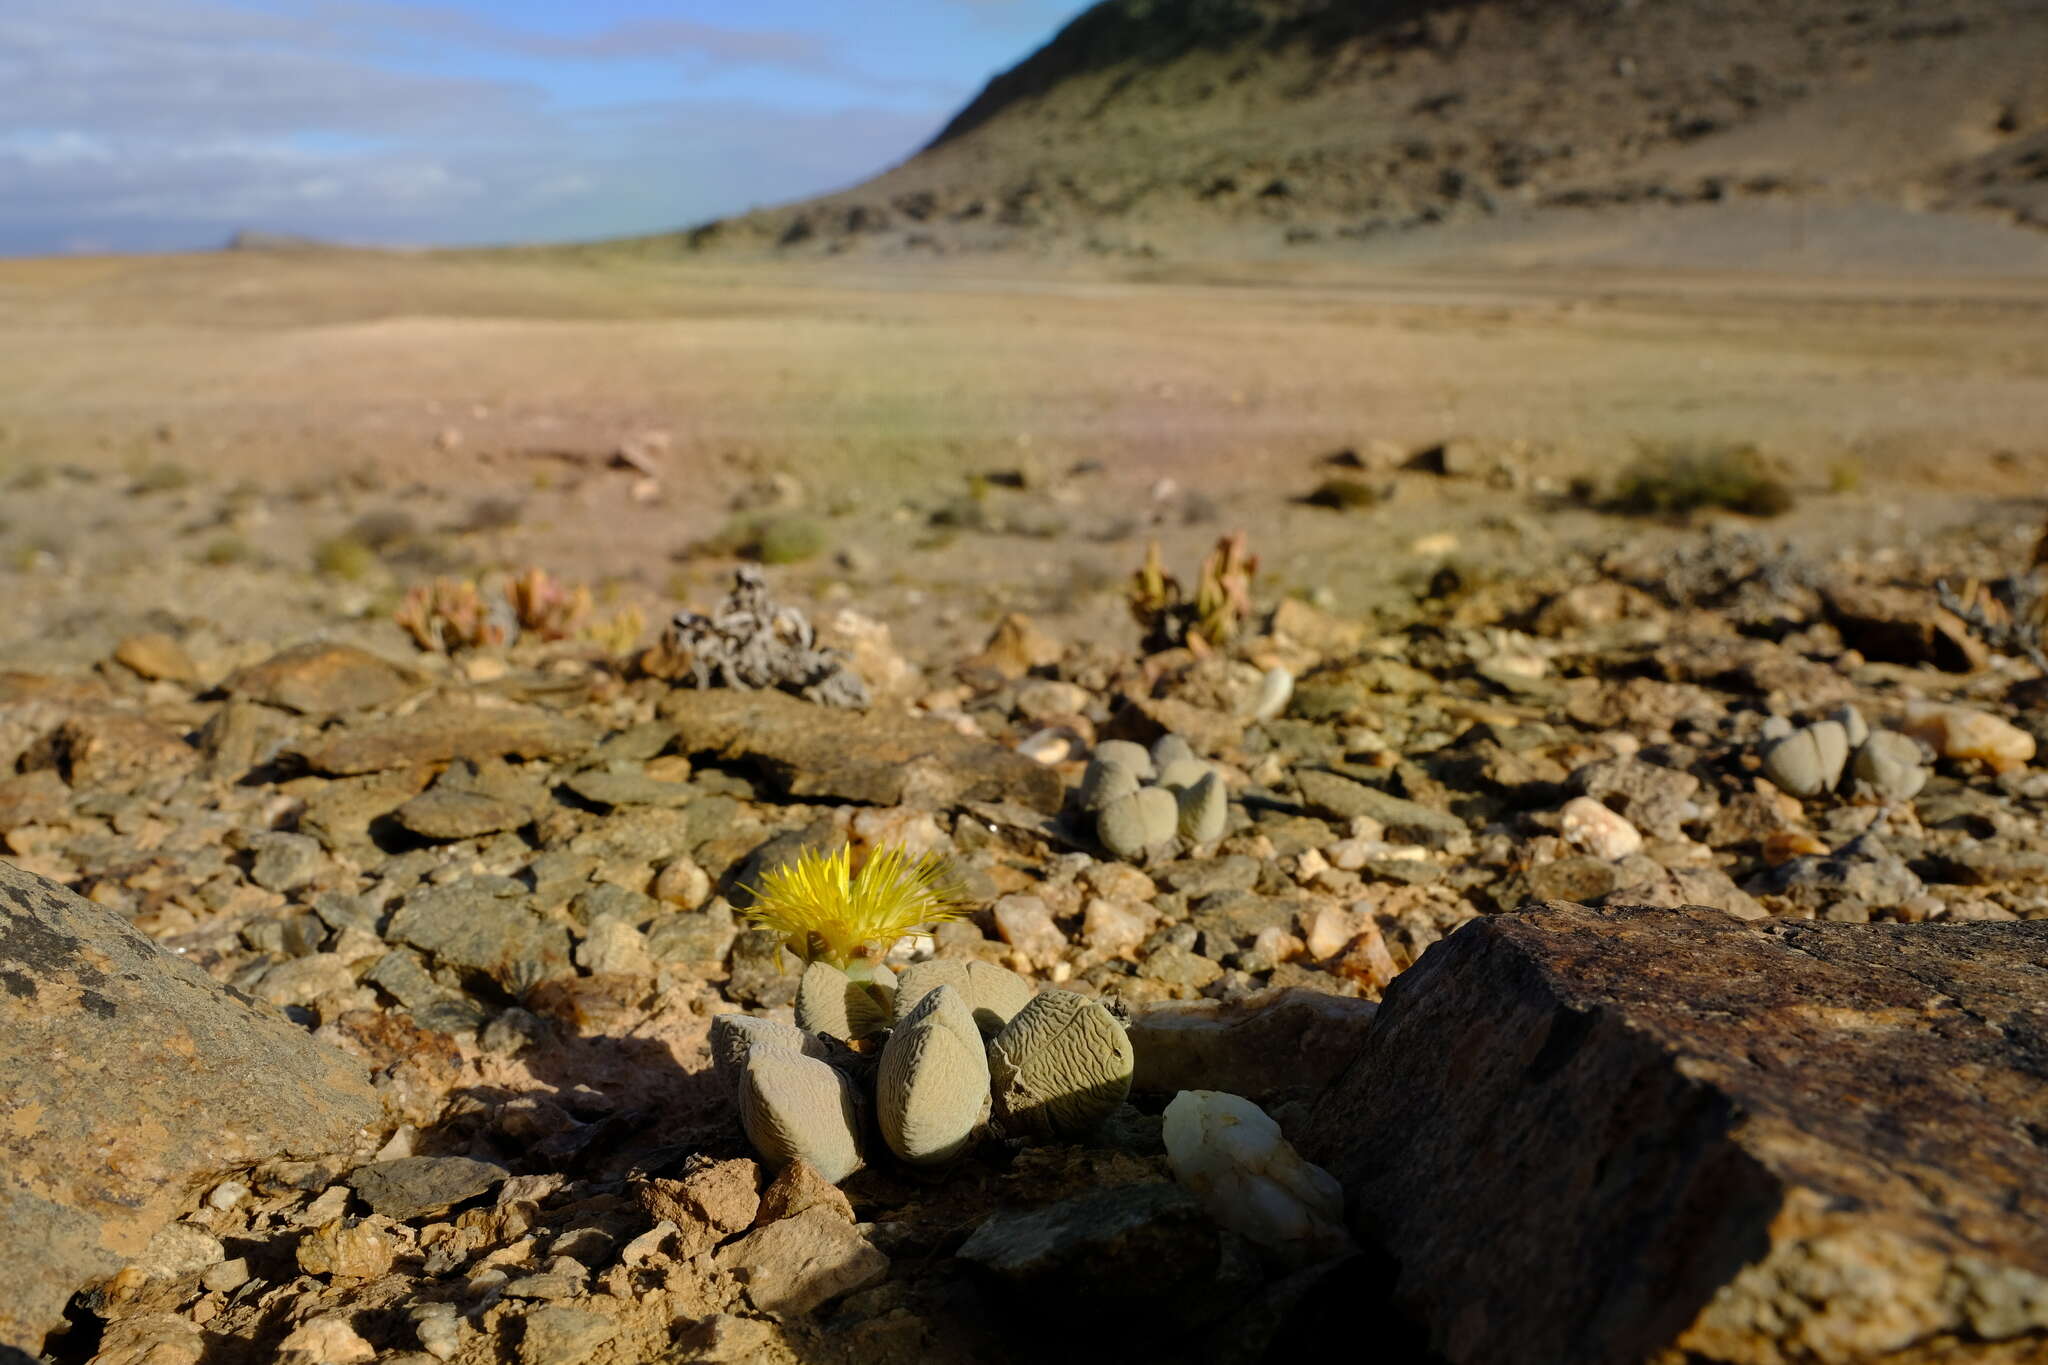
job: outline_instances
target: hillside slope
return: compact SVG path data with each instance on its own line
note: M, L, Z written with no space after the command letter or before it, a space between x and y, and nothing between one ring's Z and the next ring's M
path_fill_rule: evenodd
M928 146L901 165L856 188L642 242L645 247L812 253L939 253L1000 249L1177 257L1325 251L1458 223L1567 224L1652 207L1830 201L1900 212L1966 212L2007 225L2048 229L2048 7L2037 0L1171 0L1104 0L982 91Z

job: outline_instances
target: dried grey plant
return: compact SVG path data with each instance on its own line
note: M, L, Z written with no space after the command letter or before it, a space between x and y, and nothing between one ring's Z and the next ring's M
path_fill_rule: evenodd
M690 686L744 689L781 688L823 705L862 708L869 704L868 688L839 652L817 645L814 629L800 610L778 605L770 595L764 573L755 565L737 568L732 590L712 616L686 610L677 613L666 632L666 648L687 660Z

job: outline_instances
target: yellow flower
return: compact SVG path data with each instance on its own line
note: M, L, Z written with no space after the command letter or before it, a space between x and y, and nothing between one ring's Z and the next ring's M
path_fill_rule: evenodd
M855 875L850 875L850 849L843 845L831 855L810 851L763 875L752 905L741 913L757 926L783 934L786 946L806 964L820 959L844 970L858 957L883 954L900 936L931 923L958 918L968 907L965 891L948 875L944 860L933 853L912 860L902 847L878 848Z

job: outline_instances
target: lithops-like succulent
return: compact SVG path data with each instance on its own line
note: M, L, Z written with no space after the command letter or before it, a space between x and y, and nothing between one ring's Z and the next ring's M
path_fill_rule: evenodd
M767 1163L778 1168L800 1159L809 1163L828 1181L837 1183L862 1165L858 1098L850 1080L829 1064L784 1046L756 1047L747 1054L736 1099L748 1140Z
M965 998L950 985L940 985L923 996L891 1034L882 1051L876 1082L877 1118L885 1142L900 1159L917 1166L947 1162L964 1150L986 1118L990 1102L990 1069L984 1044Z
M1211 769L1192 785L1180 791L1177 798L1178 810L1178 833L1191 844L1206 844L1221 838L1225 829L1228 812L1228 800L1220 775Z
M1178 758L1161 769L1156 784L1178 793L1193 786L1214 771L1211 765L1197 758Z
M1852 751L1862 746L1872 734L1868 724L1858 709L1852 704L1844 704L1828 718L1842 726L1848 746Z
M860 980L820 959L807 966L800 980L795 1005L797 1027L811 1033L849 1040L864 1038L887 1029L892 1019L895 976L886 966L876 963L868 967L869 980Z
M1102 808L1097 821L1098 838L1110 852L1121 858L1132 858L1172 838L1178 827L1178 804L1172 791L1161 787L1142 787Z
M1031 1000L1035 988L1023 977L998 964L977 960L934 959L910 965L898 979L894 998L896 1022L900 1025L925 996L943 984L961 993L982 1035L994 1036Z
M1143 746L1128 740L1105 740L1095 746L1091 755L1091 760L1099 760L1129 769L1142 781L1150 780L1156 772L1150 752Z
M714 1016L710 1028L710 1045L714 1071L732 1092L737 1093L748 1058L756 1049L782 1048L821 1061L829 1055L825 1043L801 1029L776 1020L739 1013L727 1013Z
M967 909L967 895L944 858L932 853L914 857L902 846L877 847L854 875L849 846L827 853L812 849L762 875L751 905L741 913L754 925L777 933L786 949L806 964L821 960L856 974L882 958L897 939L923 926L959 917Z
M1129 1093L1135 1059L1126 1029L1100 1003L1068 991L1048 990L1035 996L989 1045L988 1057L996 1118L1009 1133L1043 1138L1072 1137L1092 1129L1120 1105Z
M1840 722L1827 719L1802 728L1774 744L1765 752L1763 763L1765 775L1779 788L1796 797L1812 797L1833 789L1840 780L1849 755L1848 733Z
M1166 1108L1161 1132L1176 1180L1199 1198L1217 1222L1263 1246L1309 1258L1343 1250L1349 1240L1342 1223L1343 1191L1335 1177L1300 1157L1271 1118L1253 1102L1223 1091L1181 1091Z
M1090 762L1084 773L1078 793L1079 807L1085 811L1098 811L1140 789L1143 783L1137 770L1119 761L1104 758L1098 754Z
M1181 760L1193 760L1199 758L1186 740L1179 735L1168 732L1160 736L1151 746L1150 757L1156 770L1163 772L1172 764Z
M1929 771L1920 745L1908 735L1890 731L1871 733L1855 754L1852 769L1857 795L1883 802L1906 801L1917 795L1928 779Z

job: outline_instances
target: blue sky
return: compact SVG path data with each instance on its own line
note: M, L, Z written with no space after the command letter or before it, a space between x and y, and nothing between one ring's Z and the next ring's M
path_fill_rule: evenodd
M0 0L0 254L212 247L242 227L377 244L448 244L589 238L669 228L853 183L909 155L990 77L1048 38L1086 0L587 0L583 3L501 0Z

